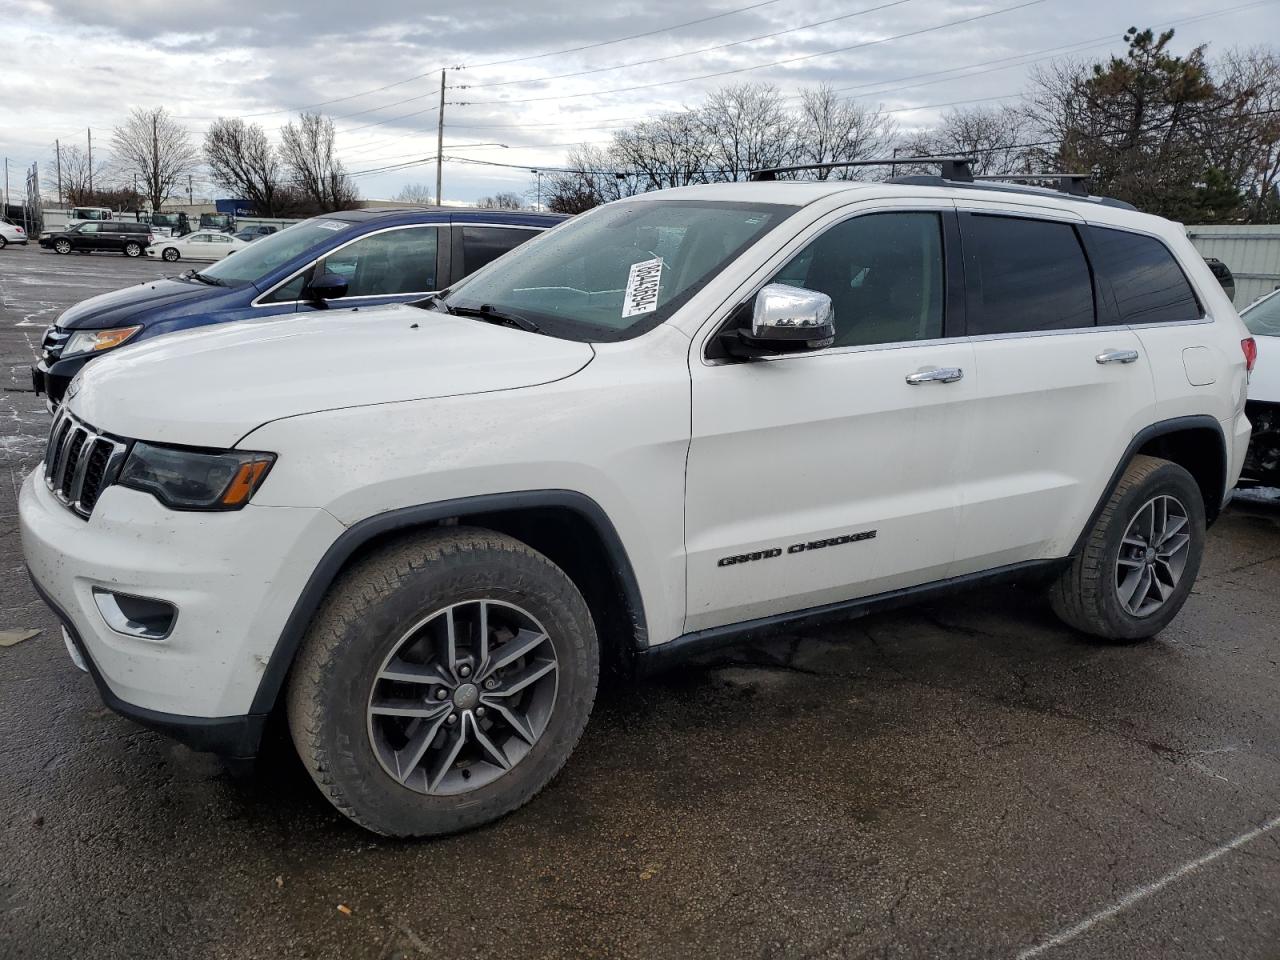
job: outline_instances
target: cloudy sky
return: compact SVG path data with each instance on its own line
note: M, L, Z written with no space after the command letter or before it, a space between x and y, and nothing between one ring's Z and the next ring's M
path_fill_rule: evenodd
M1096 58L1124 49L1120 38L1127 26L1177 27L1179 51L1206 42L1212 51L1270 41L1280 35L1279 0L766 0L652 0L500 2L485 0L430 6L418 0L195 0L0 0L0 154L9 158L12 189L26 165L52 162L54 140L81 144L92 127L96 151L106 149L111 129L133 106L164 105L199 137L215 116L243 116L275 133L300 107L321 111L335 118L341 155L364 197L389 198L407 183L434 183L434 165L399 166L434 156L441 67L447 71L445 154L512 168L451 160L445 166L445 199L466 202L497 191L525 192L533 184L528 168L562 163L570 144L607 142L612 130L657 112L698 103L707 90L735 81L770 81L789 93L823 81L891 112L904 129L928 125L955 102L998 104L1022 90L1031 66L1062 55ZM196 195L219 193L212 184L197 180Z

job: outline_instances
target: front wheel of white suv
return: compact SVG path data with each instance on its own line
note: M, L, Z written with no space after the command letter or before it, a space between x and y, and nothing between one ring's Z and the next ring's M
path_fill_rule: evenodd
M488 530L451 527L404 539L365 557L341 575L318 612L290 676L287 707L292 740L315 782L341 812L373 832L400 837L448 834L487 823L525 804L555 776L577 743L592 709L600 663L595 629L587 605L573 582L551 560L519 541Z
M1180 610L1194 584L1202 560L1206 534L1206 518L1201 490L1189 472L1173 462L1144 455L1134 456L1112 496L1087 533L1082 549L1050 591L1054 611L1070 626L1101 639L1117 642L1130 642L1150 638L1168 625Z

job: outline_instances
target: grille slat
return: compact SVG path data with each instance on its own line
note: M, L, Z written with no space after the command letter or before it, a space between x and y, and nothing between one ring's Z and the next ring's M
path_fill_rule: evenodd
M121 468L128 449L128 444L103 435L75 418L63 408L54 421L46 454L45 473L46 485L61 502L82 518L88 518L105 488L113 483Z
M59 467L54 480L57 492L65 496L69 489L71 480L74 474L75 461L78 457L85 433L81 427L73 426L67 433L62 445Z

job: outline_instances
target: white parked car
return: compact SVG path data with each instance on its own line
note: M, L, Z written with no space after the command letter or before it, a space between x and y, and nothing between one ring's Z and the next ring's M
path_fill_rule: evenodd
M1049 582L1053 608L1068 625L1107 642L1141 641L1168 626L1193 588L1210 525L1235 486L1250 434L1244 413L1248 331L1181 227L1112 201L971 181L957 164L951 176L876 184L841 181L718 184L649 193L597 208L537 237L440 294L415 303L202 328L106 355L76 376L54 421L45 459L20 490L20 529L31 578L64 625L67 646L113 708L199 748L252 757L269 714L284 710L298 751L323 793L348 817L384 835L431 835L473 827L518 808L545 786L569 757L591 713L602 658L653 666L786 624L865 612L987 581Z
M1250 378L1246 411L1253 428L1253 434L1244 470L1245 477L1271 486L1280 486L1280 288L1254 302L1240 314L1255 341L1258 363Z
M248 245L246 242L228 234L209 231L201 231L177 238L159 238L145 251L148 257L161 259L170 262L175 262L182 259L207 261L220 259Z
M28 241L28 236L24 228L12 223L6 219L0 218L0 250L9 244L27 245Z

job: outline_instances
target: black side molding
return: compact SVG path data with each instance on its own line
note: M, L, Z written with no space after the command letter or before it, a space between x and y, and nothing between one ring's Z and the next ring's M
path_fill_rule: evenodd
M327 591L341 569L356 550L378 536L445 519L478 514L494 514L534 508L560 507L574 511L589 523L603 543L624 592L638 644L643 646L647 633L643 604L637 580L621 540L603 508L588 496L571 490L539 490L501 494L474 496L403 508L370 517L351 526L330 546L311 575L288 618L265 670L251 706L252 713L267 715L273 709L306 630Z
M230 759L245 760L253 758L257 753L267 719L265 714L210 718L170 714L139 707L122 700L111 691L70 620L27 568L28 577L39 596L61 622L84 661L105 705L115 712L143 726L163 734L195 750L217 754Z
M853 619L964 591L979 585L1047 579L1062 571L1070 562L1069 558L1028 561L856 599L842 601L685 634L669 642L646 648L637 655L639 673L650 674L667 669L692 656L704 654L771 634L784 627L810 626L842 620Z

